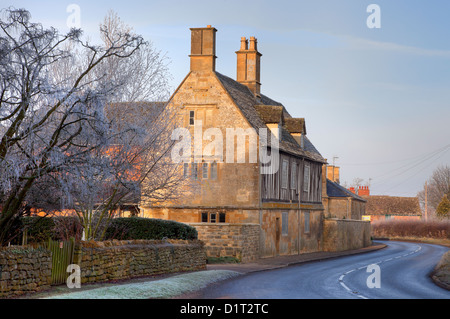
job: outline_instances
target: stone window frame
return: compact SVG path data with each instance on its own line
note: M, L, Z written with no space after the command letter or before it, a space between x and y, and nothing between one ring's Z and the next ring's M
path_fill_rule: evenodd
M184 162L183 165L183 175L185 178L189 177L190 169L189 164L191 163L187 162Z
M195 110L189 110L189 126L191 126L195 125Z
M289 162L287 159L283 159L282 162L281 181L281 188L286 189L288 188L289 182L288 184L289 174Z
M297 165L295 161L294 160L291 164L291 181L290 186L292 190L296 190L297 188Z
M205 212L205 211L200 213L200 222L203 223L226 223L226 213L224 212Z
M309 163L305 163L304 170L303 188L304 192L305 192L309 193L310 189L310 175L311 170L310 165Z
M209 176L210 174L210 180L217 180L218 178L218 165L217 161L212 161L209 166L210 171Z
M202 179L208 179L209 175L210 175L209 170L210 170L210 166L208 162L202 162Z
M198 172L198 163L196 162L191 162L191 177L193 180L197 180L199 179Z
M289 213L287 212L282 212L281 225L281 235L284 236L288 236L289 234Z
M310 213L309 211L305 211L304 214L304 232L305 234L310 233Z

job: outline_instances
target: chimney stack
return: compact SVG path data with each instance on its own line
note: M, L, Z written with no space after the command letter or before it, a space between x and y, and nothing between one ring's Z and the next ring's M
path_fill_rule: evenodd
M359 196L370 196L370 191L368 186L359 186L358 193Z
M328 166L327 167L327 178L332 181L337 183L340 184L340 169L338 166L330 165Z
M190 59L190 71L215 71L215 61L216 57L215 52L215 34L217 30L209 25L205 28L191 28L191 54L189 55Z
M255 37L251 37L249 42L245 37L241 37L241 43L240 50L236 51L237 57L237 81L242 84L246 85L253 93L256 97L260 97L260 57L263 55L257 51L257 40Z

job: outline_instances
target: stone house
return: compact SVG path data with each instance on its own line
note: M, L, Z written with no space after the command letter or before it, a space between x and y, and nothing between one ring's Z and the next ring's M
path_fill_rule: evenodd
M367 200L354 192L340 185L340 168L333 165L328 165L324 164L324 170L326 173L326 191L323 197L323 203L326 217L342 219L348 219L361 220L364 215L365 217L366 206Z
M237 57L236 80L216 71L216 28L209 26L205 28L191 28L190 71L168 101L167 108L177 114L178 124L194 136L190 156L184 155L183 174L198 183L199 187L181 202L158 204L143 201L140 205L141 216L174 220L194 225L199 233L199 239L205 241L208 256L232 256L246 262L255 258L320 251L323 245L323 210L322 197L323 187L322 166L326 162L306 135L306 126L304 118L293 118L282 104L261 93L260 75L262 54L257 50L257 38L241 38ZM222 143L212 143L210 132L214 132L215 142L222 136Z
M363 220L373 221L389 219L394 219L411 220L420 219L422 215L418 197L404 197L398 196L376 195L370 195L370 186L357 186L359 188L351 187L346 191L350 192L359 198L365 201L365 210L361 211Z

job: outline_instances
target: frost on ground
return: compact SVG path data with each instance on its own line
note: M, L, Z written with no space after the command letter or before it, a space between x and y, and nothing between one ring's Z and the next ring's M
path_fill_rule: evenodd
M46 299L137 299L160 298L170 298L185 293L195 291L201 289L214 282L231 278L240 274L239 272L224 270L210 270L179 275L161 280L129 284L119 285L63 294L58 295L45 298Z

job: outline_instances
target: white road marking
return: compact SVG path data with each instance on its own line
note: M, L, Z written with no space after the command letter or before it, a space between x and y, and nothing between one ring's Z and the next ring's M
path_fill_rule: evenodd
M339 277L339 281L340 285L346 289L349 292L355 295L360 298L365 299L369 299L369 298L356 292L352 291L349 287L345 285L344 280L345 275L357 270L367 269L367 267L371 264L364 266L357 268L352 269L346 272ZM393 257L383 260L373 263L372 264L378 264L400 258L409 256L421 250L423 248L420 246L416 246L419 247L415 250L407 254L402 255L395 257Z

